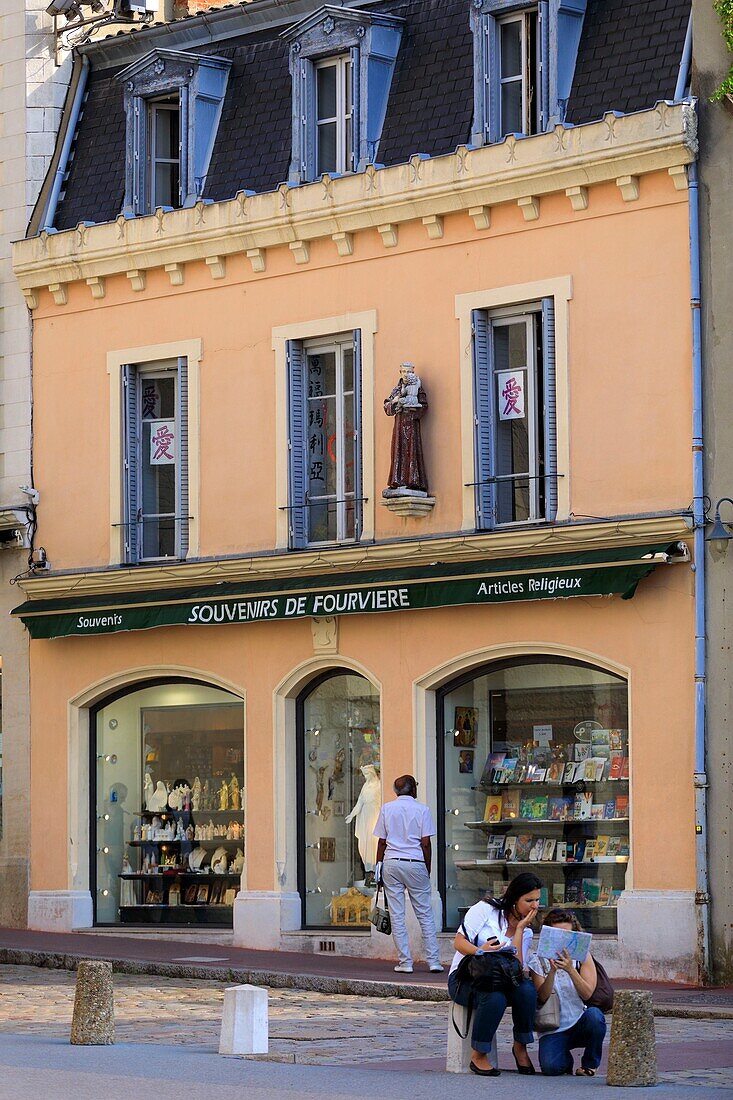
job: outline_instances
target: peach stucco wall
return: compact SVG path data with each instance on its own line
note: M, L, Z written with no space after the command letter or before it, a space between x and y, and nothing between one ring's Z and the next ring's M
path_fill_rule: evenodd
M527 644L595 655L601 663L630 670L630 727L632 742L632 819L633 885L638 889L694 889L693 768L692 574L688 565L663 566L641 583L633 600L594 598L341 617L337 666L341 659L358 662L382 687L382 758L384 779L415 769L413 684L450 661L498 645ZM63 823L65 816L68 704L79 694L126 669L182 666L237 686L246 696L246 783L247 889L274 889L274 793L277 781L274 764L273 694L278 683L313 656L313 641L308 620L215 627L167 628L104 637L32 642L33 723L32 786L33 889L67 889L67 838ZM434 758L433 741L424 748Z
M529 223L512 203L494 208L489 232L478 233L466 213L446 217L443 240L429 241L420 223L401 225L398 248L385 249L376 230L355 235L353 257L338 259L332 241L315 241L309 264L297 267L288 248L270 250L265 274L255 276L243 255L228 258L226 279L214 281L203 262L187 264L184 286L172 288L164 271L149 271L146 291L134 293L125 277L107 279L106 297L95 302L84 284L69 285L67 306L58 309L46 293L34 315L35 476L42 495L37 543L44 545L55 570L109 564L109 462L109 386L106 353L132 346L201 338L201 555L236 554L272 548L276 539L273 327L356 311L376 310L376 487L384 485L392 424L381 412L381 400L393 385L401 358L417 363L432 405L424 423L425 451L436 507L427 519L406 522L376 507L376 538L458 531L462 522L459 377L460 346L454 296L569 274L574 282L569 311L570 470L570 508L577 518L682 510L691 500L690 328L687 199L663 172L642 178L640 200L626 204L615 184L592 187L588 211L573 213L564 194L542 198L540 221ZM662 567L641 584L634 599L577 599L341 618L340 653L364 666L383 687L383 774L387 777L414 768L414 682L462 655L494 645L533 644L587 652L630 671L634 887L694 890L693 765L693 600L689 565ZM33 890L69 887L64 799L67 786L69 701L125 669L179 665L228 681L246 694L248 890L274 889L273 691L280 681L314 654L308 621L220 627L172 628L92 638L31 643Z
M420 525L420 534L460 530L461 518L459 327L455 315L455 295L561 276L573 276L573 296L569 310L570 470L559 470L570 482L570 510L577 516L603 516L684 508L691 498L689 268L686 200L665 173L642 178L640 200L626 204L614 184L593 187L588 211L573 213L563 194L542 198L540 221L528 224L512 203L494 208L490 231L478 233L466 213L446 217L444 239L431 242L419 222L402 225L397 249L385 249L376 230L355 235L353 257L340 260L330 239L312 242L310 263L299 267L285 247L268 251L267 272L255 277L244 255L228 258L226 279L214 281L203 262L187 264L184 286L172 288L163 270L149 271L146 291L133 293L125 276L107 279L106 298L94 302L85 284L70 284L68 305L58 309L45 292L34 321L35 474L43 495L38 535L55 569L108 564L110 540L108 497L110 455L108 351L193 338L202 340L200 553L205 556L271 548L275 538L275 374L271 332L275 326L364 310L377 310L375 478L378 491L386 479L392 423L381 412L381 400L392 389L401 359L413 359L423 377L431 407L424 423L425 451L436 508ZM377 538L412 533L401 519L376 506Z

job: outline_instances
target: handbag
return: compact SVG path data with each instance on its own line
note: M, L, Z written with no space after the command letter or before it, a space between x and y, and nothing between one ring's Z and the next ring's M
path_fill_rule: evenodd
M560 999L556 989L554 987L549 996L545 1002L540 1004L538 1000L535 1016L535 1030L539 1033L544 1033L556 1030L560 1024Z
M593 958L595 964L597 976L596 986L593 993L586 1003L586 1007L595 1007L601 1010L605 1014L609 1013L613 1010L614 989L606 971L600 962Z
M374 903L370 917L370 921L377 931L388 936L392 934L391 920L387 904L386 891L384 898L384 907L379 906L379 893L383 887L381 881L377 887Z
M510 993L512 989L520 984L523 977L522 968L515 953L499 949L486 954L470 956L468 969L475 989L481 991Z

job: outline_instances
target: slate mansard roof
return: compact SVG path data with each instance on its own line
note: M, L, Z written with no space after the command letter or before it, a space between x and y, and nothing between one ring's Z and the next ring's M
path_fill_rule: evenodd
M387 166L406 162L413 153L448 154L469 140L473 109L473 47L468 0L386 0L367 9L400 17L405 22L378 152L378 162ZM598 119L609 109L625 113L651 107L660 100L674 97L692 0L588 0L566 120L578 124ZM291 88L287 43L280 37L283 26L194 48L193 53L211 53L233 61L203 197L217 201L232 198L239 190L268 191L287 179L291 152ZM94 70L94 51L89 51L90 68L85 105L76 130L68 172L55 218L55 229L70 229L81 221L104 222L113 220L121 211L124 191L125 129L122 86L113 77L127 64ZM147 32L134 35L138 50Z

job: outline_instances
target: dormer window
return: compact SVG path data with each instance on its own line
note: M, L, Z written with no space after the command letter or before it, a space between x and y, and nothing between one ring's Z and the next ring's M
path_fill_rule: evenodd
M376 158L393 73L402 33L402 19L369 12L324 6L282 35L289 43L293 101L292 113L293 121L292 156L289 177L291 183L309 182L325 173L338 174L361 170Z
M163 206L178 207L182 205L180 184L181 152L180 127L180 95L151 100L148 106L150 135L149 139L150 157L149 169L150 175L149 183L152 209Z
M349 53L317 63L316 68L316 149L317 174L342 174L354 170L352 60Z
M533 134L540 131L540 73L537 37L538 14L536 10L529 10L505 17L499 21L499 60L500 106L499 137L512 133Z
M475 145L496 142L511 134L526 136L543 132L564 121L566 105L569 97L587 0L537 0L536 4L516 0L471 0L470 6L474 45L474 115L471 140Z
M220 58L156 49L123 70L115 78L124 84L126 125L126 174L123 212L130 216L152 213L158 207L192 206L203 194L209 163L223 103L231 61Z

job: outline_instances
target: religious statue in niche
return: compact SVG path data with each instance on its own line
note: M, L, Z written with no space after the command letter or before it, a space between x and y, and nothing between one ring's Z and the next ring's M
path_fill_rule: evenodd
M428 482L422 448L420 420L428 409L427 397L420 380L413 368L413 364L405 362L400 367L400 380L383 403L385 414L395 418L392 435L390 468L388 486L381 495L386 498L402 496L428 497Z

